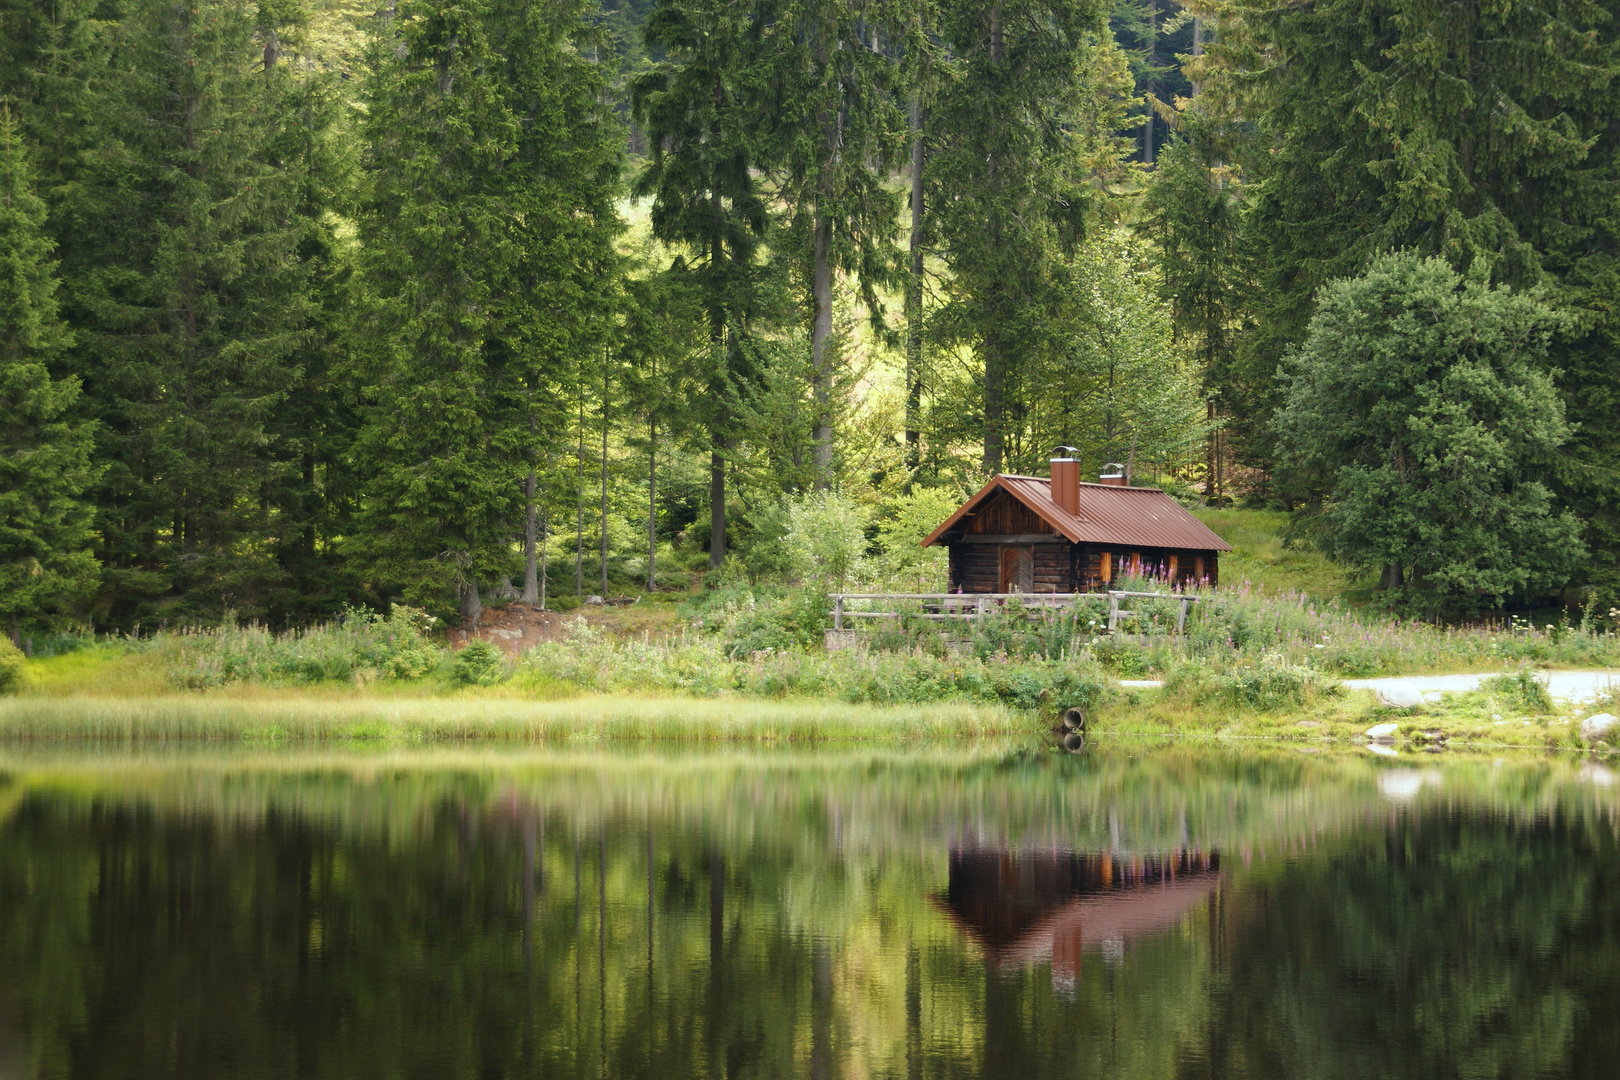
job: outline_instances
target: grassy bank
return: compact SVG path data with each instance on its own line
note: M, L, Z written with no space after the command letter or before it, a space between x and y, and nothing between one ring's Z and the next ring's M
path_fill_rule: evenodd
M1039 730L1039 724L1028 712L958 703L899 707L851 706L839 702L707 700L602 695L550 701L527 700L508 693L431 697L284 690L220 694L172 694L134 697L29 695L0 700L0 740L81 739L152 742L203 740L260 741L368 741L423 742L495 740L631 741L676 740L707 742L793 743L851 739L936 741L989 736L1028 735Z

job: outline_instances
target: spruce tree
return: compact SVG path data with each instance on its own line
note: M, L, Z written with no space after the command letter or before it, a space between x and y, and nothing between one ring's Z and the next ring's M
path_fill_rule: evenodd
M1405 249L1442 257L1459 270L1482 270L1497 282L1553 288L1558 303L1581 316L1578 326L1548 353L1579 430L1556 464L1557 487L1590 523L1595 555L1589 577L1620 601L1620 463L1609 434L1620 421L1615 342L1620 339L1620 240L1612 193L1620 178L1620 26L1611 7L1579 1L1438 4L1428 0L1332 0L1302 6L1277 0L1244 0L1221 8L1221 34L1209 48L1207 90L1241 115L1255 133L1243 160L1253 184L1251 230L1260 262L1256 328L1245 345L1252 370L1269 375L1286 350L1303 339L1322 282L1358 273L1383 251Z
M474 622L482 609L479 583L509 574L511 545L537 517L541 462L564 430L563 387L595 382L609 327L617 267L614 249L619 129L604 101L603 49L590 39L582 3L497 0L467 5L423 0L405 3L379 30L367 108L368 190L362 216L364 293L356 373L363 386L366 417L355 451L368 477L356 544L381 582L397 584L414 600L435 604L452 589L462 618Z
M79 497L96 475L90 461L92 434L87 424L72 417L71 409L81 393L78 377L52 377L51 366L60 362L72 336L58 315L52 242L44 232L45 206L35 193L35 180L14 114L0 103L0 622L15 640L22 624L42 621L56 604L94 583L96 565L90 550L91 508Z
M947 303L935 320L941 337L970 346L982 365L978 421L983 472L995 472L1020 455L1023 406L1035 389L1026 384L1027 360L1045 346L1052 305L1062 303L1061 265L1083 238L1098 195L1092 179L1116 167L1121 149L1111 137L1121 126L1127 80L1123 61L1106 35L1107 5L1091 0L949 0L940 4L939 32L951 55L930 118L927 199L950 274L945 284Z
M814 466L817 487L828 488L832 483L835 362L834 293L838 278L851 280L880 334L883 330L883 309L877 291L898 278L898 197L885 180L905 147L906 131L899 63L894 51L915 25L910 4L897 0L849 3L844 0L774 0L762 5L761 19L770 23L754 68L743 77L758 90L760 112L767 117L764 160L780 177L777 194L786 206L789 228L782 241L797 253L808 303L814 420Z
M650 157L635 191L652 199L652 231L657 238L683 252L678 265L691 273L703 297L711 345L694 410L706 430L710 464L710 565L718 568L725 556L727 539L727 466L739 431L736 401L759 377L746 341L760 301L756 256L767 224L767 207L757 177L758 101L735 76L754 62L761 26L743 0L660 0L644 28L647 44L668 56L635 80L635 115L648 136Z
M256 614L286 579L273 554L278 525L272 493L284 471L269 424L279 406L300 384L294 355L308 323L307 265L299 255L295 191L274 150L281 124L280 91L265 75L265 41L257 7L239 0L193 6L134 0L103 37L104 54L83 60L88 97L74 123L84 125L83 151L61 183L61 247L66 311L77 331L72 361L85 378L85 410L99 421L97 453L109 467L95 491L106 609L120 623L147 617L218 617L226 608Z

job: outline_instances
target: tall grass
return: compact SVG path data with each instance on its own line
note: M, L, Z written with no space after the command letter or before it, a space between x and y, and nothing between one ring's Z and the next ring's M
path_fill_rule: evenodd
M337 698L285 693L271 697L175 695L134 698L57 698L30 696L0 700L0 739L84 739L147 742L217 740L278 742L283 740L440 742L452 740L701 741L761 743L793 743L848 739L898 739L937 740L1030 733L1039 726L1026 713L962 702L894 707L854 706L835 700L781 702L666 698L596 697L542 702L503 696L415 699Z

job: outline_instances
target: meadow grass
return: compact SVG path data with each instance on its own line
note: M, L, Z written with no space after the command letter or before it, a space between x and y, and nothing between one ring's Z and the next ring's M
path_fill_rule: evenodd
M1342 599L1354 603L1365 602L1375 581L1360 577L1311 547L1285 547L1283 534L1289 515L1282 511L1236 508L1225 509L1193 508L1190 512L1235 548L1220 557L1220 579L1232 587L1245 582L1269 592L1302 592L1323 600Z

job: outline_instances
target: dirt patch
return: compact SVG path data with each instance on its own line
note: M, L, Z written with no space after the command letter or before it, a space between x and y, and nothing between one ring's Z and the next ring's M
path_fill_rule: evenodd
M563 639L567 633L567 626L582 616L588 625L618 637L658 636L672 628L677 619L673 604L644 601L637 602L614 601L604 605L586 605L567 612L543 610L536 606L517 602L485 608L477 629L459 628L450 631L449 642L452 648L460 648L472 640L487 640L515 658L538 643Z

